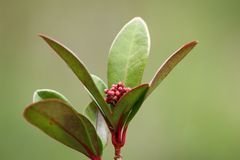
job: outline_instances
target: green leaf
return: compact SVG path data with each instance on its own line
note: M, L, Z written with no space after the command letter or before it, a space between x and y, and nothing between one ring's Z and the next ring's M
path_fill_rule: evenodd
M150 38L147 26L142 19L137 17L133 19L124 26L118 34L113 43L110 50L108 61L108 85L110 88L112 84L116 84L119 82L124 82L125 85L132 88L137 86L141 84L142 77L149 53L150 49Z
M105 92L104 91L107 87L107 86L104 81L97 76L92 74L93 75L91 75L94 82L96 86L103 98L105 97Z
M143 103L145 99L146 94L144 94L133 106L131 109L131 111L128 116L127 119L126 124L124 125L128 126L128 125L133 118L136 114L140 108Z
M42 100L51 99L57 99L62 100L70 105L71 105L70 101L63 95L60 93L56 91L49 89L39 89L35 91L33 95L33 102L37 102Z
M198 42L197 41L193 41L191 42L186 44L180 48L167 59L158 70L154 77L151 81L150 83L150 87L146 96L150 95L152 92L163 80L170 72L185 56L195 47Z
M97 106L93 100L86 108L85 111L85 115L87 116L94 126L95 127L98 134L101 139L102 143L104 147L106 146L108 141L109 131L107 126ZM102 96L105 97L105 93L104 91L107 87L103 80L102 80L98 77L94 75L92 75L93 80Z
M121 118L122 123L124 123L125 123L128 116L131 111L132 107L140 100L143 99L149 87L149 85L147 84L143 84L139 86L135 88L134 88L130 91L123 95L114 107L114 114L113 118L115 123L118 123ZM121 124L123 125L125 124Z
M78 114L74 109L67 104L60 100L56 99L50 99L34 103L27 107L24 113L26 120L37 127L50 136L60 142L84 154L90 158L100 157L102 153L102 144L96 132L94 127L88 119L82 115Z
M108 140L109 135L109 131L107 125L104 120L104 119L99 111L98 107L97 106L94 102L92 102L86 107L85 112L85 114L92 123L94 126L96 130L98 135L100 138L102 142L102 144L105 148L106 147Z
M109 125L113 125L112 121L111 120L111 108L109 108L107 103L104 100L102 96L98 90L92 78L87 69L84 65L77 57L73 52L63 45L56 41L50 38L43 35L39 35L49 44L49 46L53 48L56 52L66 63L69 66L79 79L84 85L90 94L92 99L95 101L103 115L104 115L105 120L109 122L108 123Z

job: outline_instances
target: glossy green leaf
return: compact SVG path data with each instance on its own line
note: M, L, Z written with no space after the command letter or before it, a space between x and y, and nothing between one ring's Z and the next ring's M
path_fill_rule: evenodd
M197 42L198 41L193 41L187 44L186 44L180 48L167 59L160 67L154 77L151 81L150 83L150 87L148 91L147 95L150 95L152 92L163 80L170 72L185 56L196 46Z
M128 116L127 119L126 124L125 124L127 127L130 122L134 117L139 110L145 99L146 94L145 94L132 106L131 111Z
M102 152L102 145L101 141L96 132L94 127L88 119L82 115L78 114L74 109L67 104L60 100L56 99L50 99L31 104L28 106L24 113L25 118L31 123L53 138L66 145L78 151L79 151L87 156L92 159L95 157L101 156Z
M35 91L33 95L33 102L37 102L42 100L51 99L58 99L62 100L70 105L71 105L70 101L63 95L60 93L56 91L49 89L39 89Z
M89 103L89 104L85 109L84 111L86 116L87 116L87 117L92 123L95 127L96 129L97 119L97 113L96 106L94 102L93 102Z
M108 85L110 88L112 84L116 84L119 82L124 82L125 86L133 88L141 84L142 77L149 53L150 49L150 37L148 31L147 25L145 23L142 19L137 17L133 19L124 26L115 39L111 47L108 59Z
M123 95L114 107L114 114L113 118L115 123L118 123L121 118L121 120L124 124L125 123L128 116L131 111L132 107L141 99L145 97L144 96L146 93L149 87L149 85L148 84L144 84L139 86L135 88L134 88L130 91Z
M106 124L104 119L101 114L97 106L93 100L86 108L85 111L85 115L87 116L94 126L99 136L100 137L104 147L105 146L106 146L108 141L109 131L109 130ZM92 77L99 91L103 97L105 97L105 93L104 91L107 87L103 80L102 80L98 77L94 75L92 75Z
M50 38L43 35L40 35L56 52L66 63L69 66L79 79L84 85L90 94L92 99L95 101L103 115L105 116L105 120L108 121L108 124L113 125L112 121L111 120L111 108L109 108L107 103L104 100L102 96L98 90L92 78L87 69L84 65L77 57L73 52L63 45L56 41Z
M94 126L97 132L97 133L101 140L104 147L107 145L109 134L109 130L107 126L107 124L106 124L104 119L99 111L99 110L96 104L94 103L96 102L92 102L86 107L85 112L85 114L92 123Z
M105 97L105 92L104 91L107 87L107 86L103 80L97 76L92 74L93 75L91 75L94 82L96 86L103 98Z

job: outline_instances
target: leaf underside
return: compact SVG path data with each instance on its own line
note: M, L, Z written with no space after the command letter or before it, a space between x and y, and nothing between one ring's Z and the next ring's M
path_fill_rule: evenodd
M145 98L151 94L152 92L163 80L171 71L191 50L195 47L197 43L196 41L189 42L191 43L186 44L180 48L168 58L165 62L159 69L154 77L150 83L150 86L147 92L148 93L144 95L145 97L139 99L137 103L133 106L131 111L127 119L126 125L128 125L140 108Z
M93 100L85 109L85 114L92 123L94 126L101 140L104 147L106 146L108 141L109 131L107 125L98 108L95 102ZM105 92L104 91L107 87L103 80L102 80L98 77L94 75L92 75L92 77L99 91L103 97L105 96Z
M24 117L31 123L53 138L62 143L84 154L90 158L97 157L101 156L102 152L102 144L96 132L94 127L88 119L82 115L78 113L71 107L63 101L56 99L50 99L34 103L27 107L24 113Z
M100 137L103 147L104 146L105 148L108 142L109 131L104 119L99 111L99 110L96 104L94 103L96 102L92 102L86 107L85 112L85 114L91 122L95 128L99 137Z
M91 121L97 132L97 133L101 140L104 147L107 145L108 135L109 133L108 128L103 117L100 112L97 106L93 100L86 108L85 110L85 114L90 121ZM34 102L38 102L43 100L52 99L58 99L63 101L71 106L72 106L70 102L65 96L58 92L53 90L47 89L39 89L34 92L33 101ZM98 77L94 75L92 75L92 77L94 81L102 96L104 96L104 89L108 88L107 87L105 83Z
M148 84L144 84L137 87L132 89L132 90L128 92L124 95L120 99L114 108L114 114L113 118L115 123L119 122L119 120L121 120L123 126L126 123L127 119L128 116L131 111L133 106L139 101L144 98L144 96L146 93L149 87Z
M198 42L197 41L193 41L189 43L188 43L181 47L168 58L160 67L153 78L150 83L150 86L148 92L146 96L150 95L155 88L159 85L170 72L192 49L196 46Z
M139 99L134 105L133 105L131 110L127 116L128 116L126 122L126 124L125 124L127 127L130 122L134 117L140 108L144 101L145 97L146 94L145 94L140 98Z
M48 89L39 89L35 91L33 95L33 102L38 102L42 100L51 99L58 99L63 101L68 104L72 106L70 102L65 96L58 92L54 90Z

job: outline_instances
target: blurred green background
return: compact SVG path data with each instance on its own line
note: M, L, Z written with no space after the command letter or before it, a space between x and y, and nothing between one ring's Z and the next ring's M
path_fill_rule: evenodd
M160 65L171 53L186 42L197 39L201 42L192 52L167 78L145 103L129 127L126 146L123 150L124 159L133 160L240 160L240 71L240 0L216 0L206 1L186 0L176 1L150 0L146 1L136 0L129 1L125 0L101 0L97 1L71 0L66 1L56 0L43 0L39 1L29 0L0 0L0 97L1 103L0 110L0 160L87 160L81 154L58 143L27 123L22 116L23 109L31 102L34 90L42 88L48 88L56 90L62 93L70 99L80 112L90 100L82 85L71 71L36 34L43 33L51 36L62 42L74 51L85 63L90 71L101 77L106 81L106 68L108 51L112 41L123 25L135 16L140 16L145 20L149 27L152 42L151 51L143 82L149 82ZM112 159L113 155L112 145L110 144L104 153L104 159Z

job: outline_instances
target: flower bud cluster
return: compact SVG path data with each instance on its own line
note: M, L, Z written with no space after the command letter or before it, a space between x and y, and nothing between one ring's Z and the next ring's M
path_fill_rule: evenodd
M114 107L118 101L123 95L131 90L131 88L127 87L124 86L123 82L119 82L118 84L113 84L111 88L109 89L105 89L104 91L106 95L105 101L108 103L113 105Z

